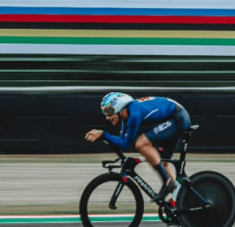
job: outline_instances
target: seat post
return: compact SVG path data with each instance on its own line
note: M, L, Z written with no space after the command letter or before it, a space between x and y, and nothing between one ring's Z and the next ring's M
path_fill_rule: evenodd
M182 146L180 158L181 161L185 161L187 149L188 149L189 138L190 138L193 132L199 128L199 125L194 125L192 126L191 126L189 130L184 132L184 134L182 142Z
M182 143L182 146L180 158L181 161L185 161L187 149L188 149L188 145L189 139L192 134L191 132L185 132L184 135Z

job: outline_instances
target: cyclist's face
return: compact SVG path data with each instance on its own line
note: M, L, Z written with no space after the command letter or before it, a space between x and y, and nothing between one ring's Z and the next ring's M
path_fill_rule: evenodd
M112 124L113 125L114 125L118 124L120 120L118 114L114 114L112 115L108 115L106 116L106 120L110 121Z
M128 117L128 115L127 108L123 108L120 113L120 117L121 117L123 121L127 121Z

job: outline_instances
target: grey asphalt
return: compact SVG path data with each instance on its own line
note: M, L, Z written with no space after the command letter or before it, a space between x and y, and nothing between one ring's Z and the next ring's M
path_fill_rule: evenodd
M27 215L34 214L39 214L45 210L44 214L71 214L78 214L78 206L81 194L88 182L100 174L108 171L102 167L100 163L93 164L87 163L33 163L29 162L25 163L2 163L0 165L0 205L0 215L4 215L8 214L15 215L23 214ZM188 162L186 166L186 171L189 176L199 171L208 170L218 171L226 176L235 184L235 162L231 162L231 159L235 160L235 155L224 161L216 162L212 162L204 160L201 162ZM159 190L161 183L158 177L151 167L146 163L137 166L136 172L144 178L146 182L150 184L155 191ZM77 223L73 224L69 223L37 224L0 224L0 226L12 227L44 227L48 226L53 227L71 227L76 226L80 227L83 225ZM147 222L142 223L140 227L163 227L167 225L158 222ZM144 194L143 195L146 207L153 212L157 212L155 205L149 203L150 199ZM114 222L113 227L119 227L123 225ZM100 226L105 227L106 225L102 223Z
M2 206L7 207L9 214L20 214L20 207L25 214L33 214L34 211L37 215L37 207L54 207L55 210L48 210L48 214L55 214L58 207L62 208L71 207L72 215L77 212L80 197L85 187L92 179L100 174L107 172L107 170L102 167L100 163L95 164L57 163L0 163L0 194L0 214L6 214L4 210L1 210ZM186 171L189 176L196 172L206 170L212 170L217 171L225 175L235 184L235 162L188 162L186 166ZM157 175L149 165L144 163L137 166L136 171L146 182L150 184L153 189L157 191L160 189L161 183ZM153 213L156 211L156 207L148 202L151 200L144 194L145 206L149 206ZM17 211L13 209L16 205L18 207ZM59 214L63 214L63 210L59 210ZM34 206L35 210L31 211Z

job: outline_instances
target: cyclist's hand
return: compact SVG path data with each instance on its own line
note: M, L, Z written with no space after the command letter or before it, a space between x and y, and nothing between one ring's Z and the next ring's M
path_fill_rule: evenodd
M89 142L94 142L102 137L103 131L104 130L98 130L94 129L90 131L86 134L85 139Z

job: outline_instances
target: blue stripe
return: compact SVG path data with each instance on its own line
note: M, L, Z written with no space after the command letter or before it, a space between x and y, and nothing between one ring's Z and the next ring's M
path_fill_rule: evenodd
M144 15L151 16L235 16L235 9L166 9L161 8L157 9L151 8L144 8L146 9L140 8L71 8L49 7L0 7L0 14L25 14L56 15L121 15L133 15L140 16Z

